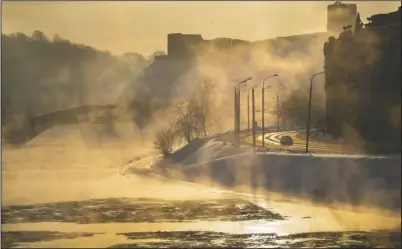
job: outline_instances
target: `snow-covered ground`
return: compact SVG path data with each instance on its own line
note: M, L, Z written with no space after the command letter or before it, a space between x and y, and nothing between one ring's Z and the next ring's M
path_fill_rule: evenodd
M174 153L171 159L156 163L157 169L162 169L168 165L170 170L159 170L162 174L181 179L192 181L212 183L234 189L247 186L256 191L271 191L308 198L320 202L340 202L352 204L371 205L391 209L400 209L401 189L401 155L386 156L350 155L328 154L301 154L281 152L261 152L255 151L250 147L235 148L230 144L226 144L213 140L195 140Z

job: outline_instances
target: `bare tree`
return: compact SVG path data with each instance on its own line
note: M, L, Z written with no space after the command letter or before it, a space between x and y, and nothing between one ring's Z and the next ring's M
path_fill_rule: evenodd
M211 121L211 116L214 103L214 97L213 93L214 93L215 86L214 82L210 79L203 79L198 85L192 99L189 102L189 112L192 113L196 125L203 134L205 136L209 135L207 131Z
M173 150L173 146L175 141L176 135L175 130L172 128L167 128L167 129L163 131L159 131L156 135L156 140L154 143L155 148L157 149L159 153L163 155L165 157L167 157L172 154Z
M213 96L214 84L212 80L208 79L203 79L205 80L200 81L193 95L189 100L177 105L176 111L177 117L176 124L176 128L177 133L183 137L189 143L193 138L198 136L202 134L204 136L208 136L207 130L210 124L211 115L213 106Z
M184 137L187 142L189 143L194 137L199 135L200 131L200 128L199 128L195 119L194 113L192 111L189 107L191 105L191 101L187 101L186 103L181 104L177 106L176 112L177 116L176 127L176 133Z

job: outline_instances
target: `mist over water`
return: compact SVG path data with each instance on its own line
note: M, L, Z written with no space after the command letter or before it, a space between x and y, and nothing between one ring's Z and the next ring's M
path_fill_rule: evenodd
M158 58L160 51L148 57L133 52L118 56L67 40L63 34L49 38L47 33L36 31L31 35L15 33L2 36L2 206L8 208L8 217L12 221L12 205L30 205L25 214L39 210L49 210L57 205L55 215L44 214L44 222L32 221L33 217L21 215L12 222L2 225L9 231L45 231L106 233L95 237L49 242L43 241L31 245L54 246L66 245L77 246L80 242L95 246L109 246L119 243L127 243L128 239L116 233L205 230L237 234L272 233L280 235L327 231L363 231L383 229L400 229L400 210L387 210L382 208L398 201L397 191L400 155L392 160L343 158L337 159L332 155L324 157L256 152L247 147L234 148L230 143L216 139L202 138L205 134L198 132L188 144L182 136L172 146L177 153L164 161L155 145L157 133L178 125L178 104L197 98L201 83L210 82L214 87L209 96L208 113L205 123L208 136L233 130L233 86L248 77L253 78L248 87L261 83L262 79L273 74L280 75L266 82L272 87L265 92L266 126L276 125L277 95L285 108L298 108L300 115L290 116L294 124L304 125L308 89L311 75L323 70L324 60L323 48L327 33L297 44L285 39L278 39L273 43L261 41L248 45L238 45L226 50L211 42L201 47L193 58L184 60ZM149 209L149 215L160 214L152 222L120 223L103 220L94 207L113 207L113 211L105 211L109 218L127 198L142 203L160 203L167 210ZM176 220L170 217L186 212L176 212L178 204L165 204L177 200L194 214L203 213L198 209L210 210L209 200L221 210L236 210L240 213L277 215L275 219L233 220L236 215L226 214L228 221L210 214L197 221ZM313 95L313 123L322 119L325 113L324 77L316 77ZM247 88L241 88L241 128L247 127ZM84 207L68 222L60 220L69 205ZM109 108L88 110L80 109L48 115L57 111L95 105ZM21 130L27 134L22 142L14 143L4 138L15 138ZM347 201L316 201L315 196L323 196L329 199L341 197ZM256 109L261 110L261 88L256 89ZM396 106L390 117L397 127L399 123ZM153 166L167 164L168 171L156 170ZM257 111L256 120L261 124L261 113ZM243 204L251 209L247 212L241 209ZM351 199L356 195L361 197L357 202ZM388 205L371 205L383 201ZM369 3L361 3L366 10ZM366 43L374 43L378 36ZM312 9L317 5L309 2ZM91 222L82 225L82 220Z

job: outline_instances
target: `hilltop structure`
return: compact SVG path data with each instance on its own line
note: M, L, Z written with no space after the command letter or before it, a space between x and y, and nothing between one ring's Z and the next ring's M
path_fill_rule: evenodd
M211 68L216 69L225 79L220 78L219 81L235 82L245 75L253 75L256 80L264 77L270 73L277 73L281 75L280 80L287 84L292 82L295 87L301 85L308 84L311 74L323 68L324 57L322 46L331 35L338 35L343 26L350 23L350 20L355 20L357 15L356 5L336 3L328 6L327 25L327 30L321 32L280 37L258 41L249 41L227 38L218 38L210 40L204 40L200 34L186 34L176 33L167 35L167 54L156 56L154 61L137 80L143 86L152 90L152 94L161 100L182 94L186 94L185 88L191 89L191 84L197 81L197 77L201 78L209 74ZM176 88L180 89L178 94ZM208 68L208 72L203 71Z
M401 7L397 11L386 14L378 14L368 18L369 23L365 25L361 22L359 15L354 24L345 28L338 38L330 37L324 46L326 79L325 86L327 106L326 111L327 132L336 137L345 136L345 130L351 130L363 140L378 144L392 145L400 151L401 119Z
M284 54L297 51L302 51L312 43L318 42L322 44L332 35L338 35L343 31L342 27L350 24L353 25L357 17L357 8L355 4L344 4L336 1L334 4L328 6L327 11L327 30L322 32L281 37L259 41L252 42L243 40L227 38L218 38L211 40L204 40L200 34L188 34L176 33L168 34L167 45L167 55L158 56L155 60L191 60L202 54L212 47L217 50L223 51L233 49L238 49L242 48L242 56L247 57L247 53L251 53L255 49L262 45L269 46L272 52L276 52Z
M368 24L363 25L355 4L346 4L339 2L327 6L327 30L322 32L281 37L254 42L228 38L219 38L205 41L200 34L186 34L176 33L167 35L167 55L157 56L153 64L146 71L143 81L158 85L157 89L172 89L184 72L190 71L197 67L198 60L204 54L228 54L239 62L224 59L219 67L223 67L227 64L233 64L227 75L247 67L251 68L250 73L258 73L253 60L249 58L253 56L258 60L266 53L275 58L272 62L259 68L265 75L268 65L270 70L277 64L285 65L282 72L274 71L285 77L293 73L293 78L301 84L309 81L311 75L324 67L326 72L325 79L326 111L326 128L328 133L335 137L341 137L345 135L345 130L353 131L363 140L378 143L392 143L400 147L400 117L401 103L400 99L401 85L401 26L401 10L387 14L381 14L370 17ZM295 68L288 66L295 55L307 62L298 75L294 74ZM159 78L163 78L164 84L157 83ZM208 64L213 62L206 60ZM316 81L317 86L321 85Z

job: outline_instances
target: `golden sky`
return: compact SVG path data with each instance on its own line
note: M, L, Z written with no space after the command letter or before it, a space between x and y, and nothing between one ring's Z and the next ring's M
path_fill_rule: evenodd
M108 50L116 54L128 52L137 52L147 55L157 50L167 51L167 33L201 33L204 39L223 37L237 38L247 40L260 40L274 37L324 31L326 30L326 6L332 2L294 2L244 1L230 2L226 1L216 2L207 1L203 2L150 2L105 2L62 1L52 2L27 2L2 2L2 33L9 33L17 31L30 34L35 30L42 30L49 38L56 34L72 41L89 45L102 50ZM401 5L400 1L387 2L379 1L375 2L356 2L363 21L369 16L379 13L386 13L394 11Z

